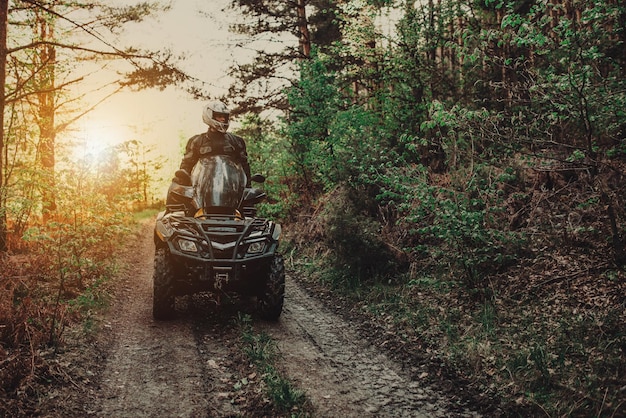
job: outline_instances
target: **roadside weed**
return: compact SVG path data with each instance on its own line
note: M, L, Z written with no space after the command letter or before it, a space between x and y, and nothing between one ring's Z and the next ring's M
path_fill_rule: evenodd
M293 385L288 379L283 376L276 366L281 357L275 343L267 333L263 331L256 333L253 327L252 320L249 315L239 313L235 321L240 330L240 337L243 344L242 351L249 359L263 376L263 380L266 386L266 392L268 397L277 409L284 411L291 411L291 417L303 417L308 415L301 412L306 401L306 397L304 393Z

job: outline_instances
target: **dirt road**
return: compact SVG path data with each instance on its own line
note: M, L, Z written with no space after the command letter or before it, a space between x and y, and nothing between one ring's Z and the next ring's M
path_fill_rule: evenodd
M70 348L62 361L67 364L69 387L52 391L42 412L43 416L180 417L264 416L267 401L258 389L261 377L254 373L240 353L235 311L218 312L199 301L193 301L182 307L176 320L165 322L154 321L151 317L153 244L151 240L151 225L147 224L137 238L137 246L128 253L128 267L120 278L112 307L104 320L97 338L88 346ZM474 413L453 411L447 399L436 391L408 378L406 373L355 331L355 326L335 315L304 291L298 283L288 278L284 312L277 324L253 318L254 329L270 335L280 349L280 366L289 380L305 393L312 406L314 417L429 417L478 416Z

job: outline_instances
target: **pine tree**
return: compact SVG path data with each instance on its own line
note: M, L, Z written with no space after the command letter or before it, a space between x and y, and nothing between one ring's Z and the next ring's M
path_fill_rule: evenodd
M296 63L310 58L313 43L322 50L341 38L340 24L337 18L337 9L340 2L329 0L297 0L287 1L273 0L260 2L253 0L233 0L232 7L242 13L242 23L230 27L233 32L245 35L249 38L251 46L258 39L270 40L262 45L281 43L283 48L267 48L257 49L251 63L239 64L230 69L236 80L230 87L228 96L239 104L234 113L253 112L257 113L269 108L287 110L287 102L282 90L295 80L297 72Z

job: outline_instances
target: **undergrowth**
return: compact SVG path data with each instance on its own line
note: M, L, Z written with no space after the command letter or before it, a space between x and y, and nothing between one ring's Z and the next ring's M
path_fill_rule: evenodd
M378 229L371 226L373 217L364 222L357 207L350 207L331 193L320 201L320 206L306 225L289 225L290 237L285 253L296 275L322 291L348 296L350 313L360 312L367 320L385 330L384 337L396 342L384 344L404 361L437 363L460 383L472 389L473 400L491 414L510 416L524 415L613 417L626 415L626 309L626 269L613 259L615 233L602 206L587 204L599 198L588 178L564 179L553 173L550 184L537 183L543 178L518 175L454 179L449 176L421 178L417 172L413 189L387 194L379 209ZM366 246L380 248L381 241L388 259L362 274L354 275L354 267L372 262ZM375 241L370 239L363 231L377 231Z
M626 290L626 273L623 269L606 272L614 279L615 287L598 284L598 277L588 275L570 283L548 286L523 296L513 295L501 278L494 278L493 298L480 302L470 299L457 281L447 277L427 276L354 288L333 284L321 267L323 260L310 259L301 263L296 261L292 267L299 271L298 276L323 285L327 290L346 296L366 318L395 336L399 355L406 361L422 361L426 358L441 364L461 382L468 382L478 395L480 403L489 402L491 410L498 410L505 415L544 414L548 416L622 416L626 402L623 386L626 376L626 322L622 296ZM528 285L535 282L526 278Z
M38 385L51 383L53 379L49 361L63 345L68 328L82 323L82 331L88 334L95 331L94 312L106 304L108 299L107 282L115 273L115 252L131 229L129 218L114 212L99 212L98 215L85 213L27 230L23 239L24 244L19 254L5 254L0 259L0 269L2 273L0 297L0 416L31 416L39 395Z

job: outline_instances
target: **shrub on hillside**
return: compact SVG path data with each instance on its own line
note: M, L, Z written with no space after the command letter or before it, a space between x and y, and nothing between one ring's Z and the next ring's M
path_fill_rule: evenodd
M387 276L394 266L394 258L390 251L388 246L383 240L380 233L381 225L374 219L363 214L359 209L359 202L354 200L349 189L345 187L339 187L325 197L325 204L320 216L320 221L323 226L325 244L332 252L332 260L335 271L339 280L349 284L357 284L367 280Z

